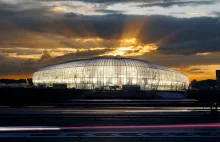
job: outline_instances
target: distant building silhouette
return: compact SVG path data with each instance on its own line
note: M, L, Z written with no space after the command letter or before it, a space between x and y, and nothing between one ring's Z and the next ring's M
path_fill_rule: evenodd
M194 80L191 81L190 85L190 89L197 90L197 89L200 90L211 90L215 89L217 82L216 84L216 80L210 79L198 81L194 79Z
M220 70L216 70L216 84L218 89L220 89Z

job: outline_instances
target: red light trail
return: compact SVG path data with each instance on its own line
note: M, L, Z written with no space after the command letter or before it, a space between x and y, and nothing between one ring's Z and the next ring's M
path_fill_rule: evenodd
M202 127L220 127L220 123L203 123L199 124L174 124L158 125L145 125L123 126L65 126L59 128L61 129L143 129L160 128L185 128Z
M16 126L4 127L0 127L0 131L49 131L47 130L51 131L53 130L54 131L76 129L80 130L85 129L149 129L166 128L193 128L216 127L220 127L220 123L202 123L198 124L175 124L157 125L141 125L119 126L60 126L62 127L54 126Z

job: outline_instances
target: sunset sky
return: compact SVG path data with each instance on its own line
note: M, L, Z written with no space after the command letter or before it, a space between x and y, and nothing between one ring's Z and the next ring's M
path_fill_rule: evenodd
M191 79L203 80L206 79L215 79L215 70L220 68L220 0L0 0L0 78L12 78L16 79L23 78L19 65L20 64L28 77L32 77L33 72L44 66L78 59L109 55L114 56L119 55L123 57L134 58L144 60L167 67L178 70L186 74Z

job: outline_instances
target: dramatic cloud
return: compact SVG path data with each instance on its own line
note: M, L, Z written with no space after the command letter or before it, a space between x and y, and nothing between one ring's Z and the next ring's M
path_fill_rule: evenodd
M52 58L51 53L52 55L53 49L52 51L44 50L43 50L42 54L43 53L40 59L38 60L40 61L50 59Z
M61 63L67 61L75 60L78 59L82 59L96 57L102 53L109 51L109 49L102 49L98 50L91 50L81 51L81 52L79 51L75 53L72 53L57 57L52 60L52 64L54 62L58 63L56 62Z
M120 3L131 2L136 2L151 3L160 3L158 2L165 3L169 3L167 4L175 2L178 3L178 2L181 3L185 2L192 3L200 3L200 1L198 0L189 0L191 1L185 0L40 0L43 1L66 1L64 2L73 1L79 1L91 3L118 3L122 2ZM201 0L202 3L206 3L215 1L217 0Z
M123 11L115 10L103 9L97 9L96 12L99 12L109 14L121 14L125 12Z
M220 17L220 11L213 11L212 14L216 15L216 16Z
M185 6L189 5L192 6L207 5L213 4L217 2L216 0L202 0L196 1L198 0L189 1L173 0L167 1L165 0L161 1L163 0L159 1L150 2L146 4L139 5L139 7L154 7L152 6L165 7L163 8L174 6Z
M158 52L165 54L180 54L184 55L208 52L212 52L219 51L220 24L220 20L217 18L206 17L200 18L184 19L165 16L160 16L156 15L150 16L140 16L115 14L100 16L88 16L76 15L72 18L66 18L66 15L62 17L62 16L56 19L48 19L47 16L43 16L40 12L34 12L32 16L28 15L33 12L31 12L26 16L23 12L21 17L19 13L15 14L11 14L10 18L5 18L4 20L9 23L13 20L14 26L2 25L3 29L2 28L1 44L6 45L9 45L11 41L13 45L17 43L12 40L18 40L19 42L17 46L24 46L35 47L40 46L37 44L42 44L41 47L50 45L50 46L57 47L53 43L54 38L60 39L59 46L65 45L74 48L86 46L84 47L94 47L99 45L107 47L110 47L101 41L101 40L95 43L92 42L85 44L86 42L80 45L80 42L69 39L72 38L98 38L108 40L115 40L116 43L110 41L111 47L118 46L117 39L126 38L136 38L139 44L151 44L153 43L158 45ZM43 38L47 35L46 34L50 35L46 38L47 45L45 43ZM40 39L39 41L29 42L31 40ZM6 37L9 33L11 38ZM67 38L63 40L60 36ZM40 14L42 18L38 18ZM37 25L34 21L38 21ZM24 40L20 39L24 36ZM13 36L11 34L13 30Z
M172 0L167 1L163 0L140 0L136 1L128 0L119 1L115 0L111 1L97 0L91 1L81 0L76 1L55 0L33 1L26 2L21 0L10 2L8 1L0 2L0 65L2 69L0 71L0 77L8 74L19 74L19 62L24 67L24 71L30 74L39 68L44 66L78 59L109 55L118 55L146 60L158 64L173 68L189 74L198 74L204 72L202 65L210 66L211 64L218 65L220 58L220 25L219 12L215 9L208 11L201 12L175 11L172 13L178 15L193 14L198 16L191 18L184 18L161 15L128 14L136 11L136 9L128 11L119 7L124 5L128 7L127 3L131 4L135 7L141 3L143 8L154 7L160 7L159 10L169 8L175 5L181 7L208 5L212 5L217 2L213 0L207 1L204 0L200 1L194 0L190 1L180 0L182 1ZM208 17L200 17L198 15L205 15L203 14L213 15Z
M212 39L207 39L203 40L201 39L189 41L184 42L175 44L167 44L161 45L159 49L158 48L158 52L165 54L171 54L188 55L195 54L200 55L212 52L215 52L220 51L220 46L219 48L220 42L220 35L219 37L215 37Z

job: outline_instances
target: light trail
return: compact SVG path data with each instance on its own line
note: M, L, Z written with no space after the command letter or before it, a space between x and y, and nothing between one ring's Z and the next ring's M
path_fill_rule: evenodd
M193 128L216 127L220 127L220 123L203 123L199 124L175 124L157 125L139 125L121 126L60 126L62 127L54 126L16 126L4 127L0 127L0 132L7 131L52 131L67 130L76 129L74 130L92 129L149 129L166 128Z
M220 127L220 123L204 123L200 124L178 124L162 125L145 125L123 126L69 126L59 127L62 129L143 129L160 128L189 128L198 127L196 128L201 127Z
M10 127L0 127L0 131L49 131L47 130L52 131L57 131L61 129L58 127L53 127L39 126L12 126Z
M0 108L9 108L9 106L0 106Z
M109 110L111 109L107 110L73 110L69 109L71 110L42 110L45 112L55 112L62 113L66 114L67 113L71 114L69 113L74 114L85 114L83 113L91 114L96 113L94 114L101 113L152 113L156 112L155 113L159 112L163 113L162 112L166 113L166 112L168 113L169 112L173 113L172 112L174 113L178 112L182 113L180 112L192 112L192 110L183 109L175 110L176 109L172 110L129 110L123 109L125 110Z
M183 109L179 109L181 110L128 110L123 112L127 112L136 113L141 112L139 113L146 112L191 112L191 110Z
M48 112L52 112L67 113L113 113L111 112L118 113L144 113L161 112L175 112L173 113L180 112L192 112L197 111L206 112L210 110L210 108L191 108L187 107L189 108L156 108L134 109L132 111L132 107L130 110L126 109L83 109L85 110L79 109L60 109L50 110L46 109L42 111Z
M170 100L169 99L165 100L137 100L123 99L99 99L95 100L89 99L76 99L72 100L68 100L68 101L72 101L77 102L77 101L81 102L79 101L86 102L84 101L99 102L105 101L107 102L118 101L127 102L125 101L138 102L138 101L145 102L185 102L189 101L192 102L196 102L199 100L193 99L184 99Z
M55 108L57 106L25 106L28 108Z

